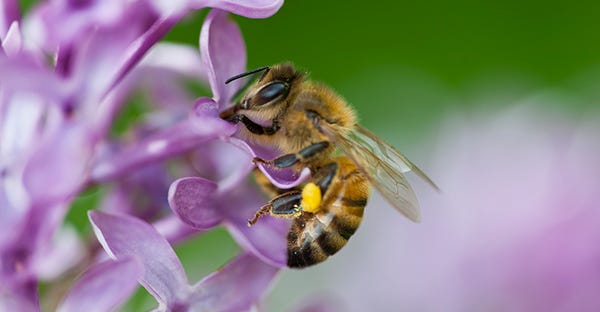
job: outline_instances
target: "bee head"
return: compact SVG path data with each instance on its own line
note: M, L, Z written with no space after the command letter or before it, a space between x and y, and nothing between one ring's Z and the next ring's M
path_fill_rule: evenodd
M293 88L304 75L296 70L291 64L287 63L275 65L271 67L264 67L234 76L226 81L226 83L254 74L262 72L261 76L250 86L241 99L233 108L234 111L256 112L267 119L274 117L287 106L287 98Z

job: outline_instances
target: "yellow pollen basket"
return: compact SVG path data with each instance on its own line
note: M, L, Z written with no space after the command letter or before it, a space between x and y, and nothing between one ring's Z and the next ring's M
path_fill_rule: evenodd
M320 207L322 196L320 188L314 183L311 182L306 184L302 190L301 196L302 194L301 204L303 211L314 213L318 211Z

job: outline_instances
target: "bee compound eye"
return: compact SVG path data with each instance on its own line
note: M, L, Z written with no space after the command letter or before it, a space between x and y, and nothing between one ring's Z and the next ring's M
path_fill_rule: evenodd
M262 87L253 98L254 105L260 106L268 103L274 100L283 96L287 95L289 88L286 83L277 81L278 82L273 82Z

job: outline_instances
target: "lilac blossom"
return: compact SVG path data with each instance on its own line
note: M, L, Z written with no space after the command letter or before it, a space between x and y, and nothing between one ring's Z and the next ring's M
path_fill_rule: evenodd
M190 116L151 134L131 144L100 157L92 172L92 179L98 181L115 178L137 168L196 148L196 154L203 158L199 163L210 163L213 171L228 172L226 176L222 174L218 182L196 177L180 179L172 185L169 194L169 201L173 209L187 224L200 230L207 230L222 223L226 225L239 243L262 259L276 265L284 266L286 262L285 241L288 224L282 220L268 220L249 229L246 222L263 203L257 196L255 190L248 190L249 186L241 183L253 167L251 161L259 152L262 157L270 152L251 147L244 142L231 136L236 132L237 128L218 117L219 107L227 103L240 86L241 82L236 82L226 86L224 82L227 78L245 70L245 48L239 29L223 12L213 11L207 17L200 36L201 58L204 63L213 94L212 98L200 98L196 100L194 110ZM259 164L259 169L269 177L276 186L288 188L303 182L309 175L308 168L298 175L288 170L278 171ZM230 148L208 143L217 139L229 144ZM199 153L199 144L210 146ZM170 228L169 232L176 232L182 229ZM226 170L227 166L236 170ZM272 240L279 236L281 240ZM206 161L211 158L215 161Z
M411 224L389 207L380 196L375 195L367 208L361 229L339 256L308 272L283 277L278 286L287 292L308 293L307 301L314 297L307 289L317 294L330 293L334 309L329 303L328 311L398 311L597 311L600 307L600 273L598 266L600 251L597 242L600 226L599 194L600 182L600 149L598 116L575 119L547 112L546 96L542 105L521 106L494 113L457 113L440 129L438 143L422 159L433 158L423 166L442 189L442 194L437 194L415 179L413 185L418 191L423 214L421 224ZM321 280L323 285L309 288L304 280ZM364 284L377 285L370 290ZM327 279L320 278L327 271Z
M181 263L167 241L150 225L141 220L125 215L115 215L92 211L89 215L97 236L107 253L114 259L133 257L143 263L144 273L139 281L156 299L159 304L157 311L242 311L249 310L262 296L264 292L269 286L278 269L262 262L250 254L246 253L240 255L223 268L193 285L189 284Z
M143 267L136 258L124 258L114 261L110 260L96 264L86 271L79 279L59 305L57 311L61 312L80 311L83 306L87 311L95 311L100 312L113 310L116 307L124 302L133 292L137 286L137 279L141 277L143 272Z
M122 148L135 159L133 166L128 160L114 161L114 142L108 142L107 134L117 113L134 87L138 85L135 74L143 57L181 17L189 11L209 6L224 9L249 17L265 17L275 13L283 2L279 0L219 1L89 1L81 3L58 0L38 4L22 19L16 1L7 0L0 2L0 302L9 306L19 306L26 310L39 310L37 280L55 278L83 257L81 243L69 228L60 227L74 197L92 183L105 182L129 175L134 170L183 153L206 141L231 136L236 128L219 119L217 102L228 97L198 98L194 109L187 111L188 117L179 118L185 110L179 105L163 130L145 136L138 144L139 149ZM210 80L220 68L197 69L200 78L208 72ZM227 14L216 9L208 16L226 21ZM246 57L237 51L232 57L242 57L244 65Z

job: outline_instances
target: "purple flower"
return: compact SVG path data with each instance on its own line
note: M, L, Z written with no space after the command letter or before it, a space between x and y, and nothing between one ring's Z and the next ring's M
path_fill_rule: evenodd
M83 274L58 306L57 311L61 312L78 311L85 307L86 311L95 311L100 312L112 310L117 306L125 301L133 292L137 286L137 279L142 276L142 265L134 258L125 258L114 261L110 260L94 265Z
M301 294L308 286L301 281L317 279L327 271L328 277L324 284L312 290L320 294L327 288L346 311L380 310L439 311L596 311L600 306L600 273L598 269L600 224L599 194L600 184L600 148L598 119L574 120L546 112L547 107L515 107L491 116L487 114L465 113L452 119L441 129L438 146L429 153L435 157L425 168L443 190L437 195L423 183L415 182L423 213L422 223L415 224L408 223L378 196L374 196L355 239L342 251L345 255L330 260L315 270L282 283L297 284ZM366 284L378 286L371 289L364 289Z
M153 227L139 219L124 215L115 215L93 211L89 215L97 236L106 251L112 258L117 259L132 257L142 262L144 269L144 274L138 281L155 297L159 304L158 311L185 311L189 310L236 311L248 310L257 303L277 272L276 268L266 264L247 253L242 254L220 270L208 276L194 285L189 284L181 263L168 243Z
M237 92L243 82L239 80L225 86L224 82L227 78L245 71L245 48L241 33L235 23L229 19L225 11L213 10L207 17L204 23L200 37L201 58L213 93L213 98L202 97L196 100L194 109L188 117L158 131L118 151L109 153L100 158L93 167L92 179L96 181L102 181L115 178L133 169L148 163L160 161L174 155L188 151L203 143L218 139L231 143L246 152L250 158L256 156L255 151L245 143L235 138L230 138L235 132L237 128L218 117L219 107L229 103L233 94ZM277 185L290 187L299 183L308 176L309 171L304 171L298 176L285 172L280 174L269 168L259 164L260 169ZM238 174L244 177L251 169L249 160L247 168Z
M200 230L206 230L220 224L225 224L240 244L263 259L277 265L286 265L285 240L288 224L281 220L269 220L248 229L247 221L263 203L264 199L259 199L255 191L242 183L253 167L251 160L256 156L255 150L241 140L231 137L237 128L218 117L219 105L227 104L242 82L238 81L227 86L223 83L227 78L245 70L245 52L244 43L238 28L228 17L225 12L214 10L207 17L200 36L201 55L213 93L213 98L201 98L196 100L195 108L191 115L144 137L130 145L122 146L99 157L92 172L92 180L99 181L113 179L129 173L133 170L191 150L202 160L193 165L197 168L203 164L209 164L213 173L221 181L217 183L201 178L185 178L174 183L169 194L171 206L184 222ZM286 170L278 172L261 164L259 168L279 187L288 188L304 181L309 175L308 168L298 175ZM216 139L226 143L229 147L217 144Z
M152 70L153 60L140 64L144 56L186 12L209 6L223 8L248 17L265 17L274 13L282 4L282 0L218 1L128 1L116 0L83 2L55 0L35 5L22 19L16 1L7 0L0 4L0 300L38 309L37 281L41 278L54 278L81 258L83 249L68 229L59 231L73 198L91 183L99 183L129 175L137 168L152 165L165 158L181 154L206 141L231 135L236 128L218 118L218 106L214 100L206 98L197 99L195 109L184 110L182 105L156 107L156 114L168 111L167 125L161 124L161 130L143 135L143 139L136 141L138 148L121 148L130 157L115 161L113 148L122 146L108 139L107 134L117 113L133 90L146 82L142 72ZM184 98L171 81L162 85L159 102L170 101L174 95L183 102ZM203 78L210 69L198 68L198 78ZM226 14L217 10L210 14L226 20ZM245 57L238 52L231 57ZM182 119L182 111L190 115Z

